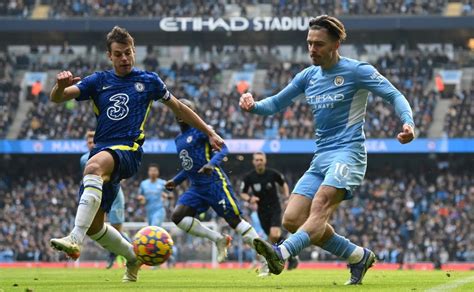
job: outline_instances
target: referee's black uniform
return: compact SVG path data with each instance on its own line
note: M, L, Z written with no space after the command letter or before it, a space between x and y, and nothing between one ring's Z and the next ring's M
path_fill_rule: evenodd
M273 169L266 168L262 174L259 174L254 170L248 173L244 178L241 187L241 193L249 193L249 189L253 190L250 194L259 198L258 205L258 214L261 225L266 234L269 235L271 227L281 227L281 220L282 212L276 184L278 184L283 187L286 181L283 175L279 172Z

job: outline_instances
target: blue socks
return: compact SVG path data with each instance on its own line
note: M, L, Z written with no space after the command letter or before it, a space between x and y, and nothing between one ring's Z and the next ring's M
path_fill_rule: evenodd
M335 233L330 239L326 241L322 247L325 250L333 254L346 260L348 259L357 247L357 246L344 237L339 235Z
M358 263L363 257L364 253L364 249L354 244L344 237L337 234L335 234L328 240L327 240L321 248L339 257L349 261L349 263ZM296 256L305 248L311 245L310 236L306 231L300 230L289 237L280 245L278 247L280 254L282 260L286 260L291 256Z
M310 238L309 234L306 231L300 230L288 237L280 246L280 250L282 255L282 259L285 260L291 256L296 256L305 248L311 245Z

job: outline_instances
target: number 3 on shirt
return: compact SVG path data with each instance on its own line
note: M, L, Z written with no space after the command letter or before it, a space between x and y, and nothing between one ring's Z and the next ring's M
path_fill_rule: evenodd
M127 94L123 93L118 93L120 94L113 95L109 100L114 103L114 104L108 107L107 110L107 116L112 120L120 120L124 118L128 115L129 111L127 104L129 100L129 98Z

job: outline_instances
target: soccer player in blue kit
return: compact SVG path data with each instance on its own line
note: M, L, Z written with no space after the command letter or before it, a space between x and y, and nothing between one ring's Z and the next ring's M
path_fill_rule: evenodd
M113 66L113 70L97 72L83 79L76 77L69 71L60 72L57 76L57 82L53 88L50 97L52 101L58 103L74 99L81 101L92 101L93 107L97 120L96 134L94 138L95 146L85 167L81 195L75 219L74 228L68 236L61 238L54 238L50 240L52 247L65 253L74 260L80 256L82 244L86 234L110 252L124 256L127 260L126 271L122 279L125 283L137 281L137 274L142 263L136 258L131 244L116 230L104 224L105 213L109 211L116 195L106 184L118 185L121 180L133 176L139 168L143 154L142 145L145 139L144 126L153 101L160 101L171 109L175 114L207 135L212 148L219 150L224 140L211 129L191 110L171 94L156 73L144 71L135 68L135 50L133 37L124 29L116 26L107 34L107 55Z
M146 205L147 219L149 226L161 226L164 220L166 215L166 211L163 204L163 199L169 197L165 194L168 192L165 187L166 180L159 178L159 168L157 164L153 163L148 166L148 179L144 180L140 183L138 200Z
M309 168L296 184L283 217L283 226L293 234L282 243L274 246L260 239L253 240L257 251L266 258L272 273L279 274L283 269L285 260L300 253L304 248L314 244L335 255L348 261L351 276L347 284L361 284L365 274L375 261L375 254L368 249L356 245L334 231L328 221L341 202L352 198L354 189L361 184L366 170L367 157L364 143L365 139L363 129L368 93L372 92L392 104L403 125L402 131L397 137L400 143L404 144L414 140L414 125L411 109L405 97L384 77L371 64L339 56L338 48L346 36L343 24L334 17L323 15L310 20L307 38L308 49L313 65L298 73L284 89L275 95L256 102L250 93L242 94L239 104L242 110L261 115L270 115L280 111L288 106L298 97L304 94L313 111L316 134L316 150Z
M223 144L221 151L212 151L209 139L201 130L191 126L180 117L176 117L182 133L175 138L175 142L181 163L183 169L172 179L168 181L165 186L168 190L172 190L186 179L190 181L190 188L180 196L171 217L172 221L182 230L195 236L207 238L216 244L218 251L217 262L223 262L227 256L227 249L230 245L232 238L228 235L222 234L205 227L195 216L211 208L242 236L244 242L253 247L253 240L259 236L254 228L246 221L241 218L241 212L236 199L229 179L220 165L223 159L228 154L228 148ZM190 100L180 100L194 111L195 107Z
M104 186L113 188L110 192L116 192L116 197L112 204L110 211L107 213L108 219L112 227L119 231L124 238L130 241L126 235L122 231L122 225L125 220L124 216L125 210L124 194L119 184L117 185L108 184ZM80 161L80 165L82 173L83 173L91 152L95 145L94 142L95 131L88 131L86 134L86 140L87 146L89 151L81 156ZM114 253L110 252L109 255L106 268L109 269L112 267L116 257Z

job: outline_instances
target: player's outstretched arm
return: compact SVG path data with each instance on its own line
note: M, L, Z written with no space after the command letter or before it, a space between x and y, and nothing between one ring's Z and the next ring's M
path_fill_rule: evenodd
M391 84L389 80L382 75L371 65L366 63L362 63L357 67L356 72L359 84L364 88L379 96L392 105L395 109L395 111L403 124L403 131L396 136L400 143L405 144L410 142L415 138L414 129L414 123L412 110L407 100L403 94Z
M295 86L292 82L281 91L275 95L266 98L257 102L256 103L251 93L244 93L241 97L239 101L239 105L243 111L254 113L260 115L271 115L279 112L293 103L294 99L296 99L302 92L300 88Z
M70 71L63 71L57 74L57 79L56 83L51 91L50 98L52 102L59 103L79 97L80 91L78 87L73 85L82 79L79 77L74 77Z
M198 129L204 133L209 137L209 141L212 148L216 150L221 150L222 145L224 144L224 140L209 126L193 111L175 97L171 95L170 99L164 102L174 113L174 114L182 119L186 123L193 127Z

